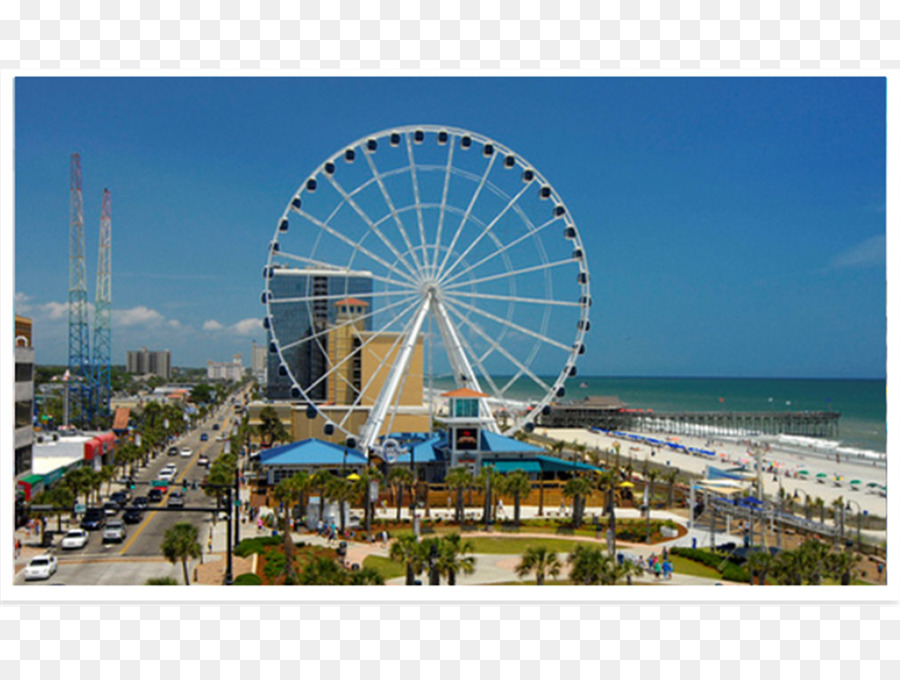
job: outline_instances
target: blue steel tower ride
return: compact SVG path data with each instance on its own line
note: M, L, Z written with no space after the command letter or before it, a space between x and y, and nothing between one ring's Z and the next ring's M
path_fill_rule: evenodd
M89 350L89 340L84 237L82 184L80 154L72 154L70 161L70 220L69 243L68 350L68 368L70 384L74 384L71 390L70 421L76 423L86 425L90 401L91 385Z
M108 189L104 189L102 203L94 312L92 356L93 366L93 394L91 414L92 423L96 416L104 417L109 414L111 390L111 197Z

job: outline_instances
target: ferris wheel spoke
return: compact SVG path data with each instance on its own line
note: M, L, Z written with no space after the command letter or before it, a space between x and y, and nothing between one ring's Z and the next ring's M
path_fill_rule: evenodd
M379 171L370 152L366 150L363 154L366 159L368 165L394 220L411 257L417 268L421 269L422 265L419 261L414 248L402 222L391 197L384 184L382 175Z
M326 174L327 179L335 189L354 210L359 216L389 249L399 262L403 263L407 270L412 276L416 275L415 269L407 262L405 258L387 238L382 233L375 223L371 219L360 207L353 198L340 184L332 175Z
M554 217L505 245L501 248L481 259L481 260L458 271L451 277L445 279L442 285L446 286L473 270L488 262L524 241L535 236L561 218Z
M309 336L301 338L293 342L281 346L282 351L288 350L328 334L334 330L346 327L372 317L379 313L383 313L399 306L413 302L418 299L418 296L408 295L407 297L377 310L373 310L365 314L357 316L350 320L330 326Z
M302 297L271 298L269 302L273 304L294 303L300 303L318 301L343 300L353 296L346 292L338 294L324 295L318 295ZM372 298L395 297L401 295L409 297L411 294L409 290L398 290L396 291L380 291L361 293L355 294L361 298Z
M442 284L442 290L455 290L467 286L477 284L494 280L507 278L529 273L545 270L561 266L570 265L576 262L572 259L566 259L557 261L544 263L521 269L507 271L477 279L473 279L453 284Z
M388 328L396 321L408 313L420 303L419 298L415 300L389 321L365 340L356 351L361 352L371 343L376 339L386 333ZM307 391L312 390L323 382L335 371L352 358L355 352L353 352L331 366L331 368L307 387Z
M301 210L297 212L306 219L321 229L349 246L354 250L363 254L384 267L388 271L393 272L405 279L411 284L416 285L416 281L408 274L398 269L364 246L359 242L355 242L326 223Z
M445 169L445 173L436 234L433 260L431 264L430 274L432 278L437 271L443 226L446 209L453 159L455 144L452 139L448 145L448 154Z
M377 378L388 361L388 357L392 357L400 341L404 338L410 327L414 322L415 317L411 317L406 324L403 332L399 333L389 348L386 354L382 357L375 356L375 358L380 360L377 366L350 406L348 407L347 411L338 424L342 429L355 409L359 408L363 399L368 393L369 388ZM357 350L362 353L363 345Z
M462 298L469 298L504 301L518 303L555 306L578 308L581 303L543 298L531 298L525 297L493 294L455 291L450 293L444 293L453 299L458 301Z
M470 328L475 333L481 337L499 353L506 358L514 365L527 375L545 390L549 392L551 387L548 385L535 374L529 368L481 329L478 325L472 322L457 310L454 305L443 301L443 305L460 320L460 322Z
M526 327L519 325L473 306L453 297L452 303L473 312L483 317L541 341L549 345L563 350L569 352L572 348L549 337L536 332ZM521 301L527 301L526 299L520 298L512 298ZM551 301L542 301L548 303Z
M427 246L423 219L418 181L417 176L415 159L409 132L405 135L408 155L411 181L413 189L417 220L422 250L422 259L426 269L428 260ZM425 271L421 273L424 275Z
M343 272L352 273L351 269L347 267L340 267L318 260L289 253L284 251L278 251L272 255L275 257L281 257L335 272ZM367 276L370 276L373 280L381 282L410 291L418 290L418 286L411 283L392 278L382 276L370 272Z
M469 203L461 221L453 237L445 255L437 271L437 276L439 277L452 253L464 227L467 222L473 208L487 180L498 154L492 154L490 160L486 168Z
M503 216L513 207L529 188L527 183L514 197L509 200L506 206L502 209L457 258L455 262L447 268L442 267L436 276L440 280L449 275L460 263L465 261L465 257L469 254L484 237L489 234Z

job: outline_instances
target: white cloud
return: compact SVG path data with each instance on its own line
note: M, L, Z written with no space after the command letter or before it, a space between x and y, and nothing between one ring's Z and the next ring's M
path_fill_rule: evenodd
M168 325L174 328L180 328L181 326L181 322L175 319L173 319L168 321Z
M250 336L255 335L263 329L262 322L259 318L247 318L236 323L229 328L239 335Z
M30 303L31 297L22 292L16 292L14 298L14 305L16 313L24 313L29 312L32 308Z
M886 264L886 238L883 234L869 238L833 258L831 264L831 269L839 269L861 267Z
M125 327L142 325L145 326L155 326L165 322L164 316L155 310L142 306L139 306L124 310L112 310L112 322L113 326Z
M221 323L215 320L208 320L204 322L202 327L204 331L218 331L223 329L224 327Z
M49 320L57 320L67 318L68 314L68 303L50 302L41 305L37 308L41 313L43 317Z

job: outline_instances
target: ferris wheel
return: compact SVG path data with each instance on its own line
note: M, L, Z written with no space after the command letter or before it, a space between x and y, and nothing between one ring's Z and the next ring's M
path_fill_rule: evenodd
M465 388L477 397L484 428L509 436L520 430L531 431L539 414L565 393L565 380L576 374L575 361L584 352L591 302L588 264L578 229L556 189L525 159L500 143L477 133L446 126L416 125L381 131L351 143L323 161L292 194L275 228L263 273L271 387L274 367L285 398L306 404L307 416L324 420L323 435L345 434L348 446L367 452L407 414L424 411L431 419L441 391Z

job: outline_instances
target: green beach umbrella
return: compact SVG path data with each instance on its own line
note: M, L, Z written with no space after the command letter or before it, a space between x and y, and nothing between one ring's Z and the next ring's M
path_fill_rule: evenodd
M799 473L796 474L803 475L808 475L809 473L809 471L804 469L797 472Z
M852 485L856 485L861 484L861 480L857 479L853 479L855 480L851 480L850 483Z
M866 486L870 488L878 487L879 485L880 484L873 482L871 482L866 485Z
M815 476L818 478L823 478L827 477L827 474L825 473L819 473Z

